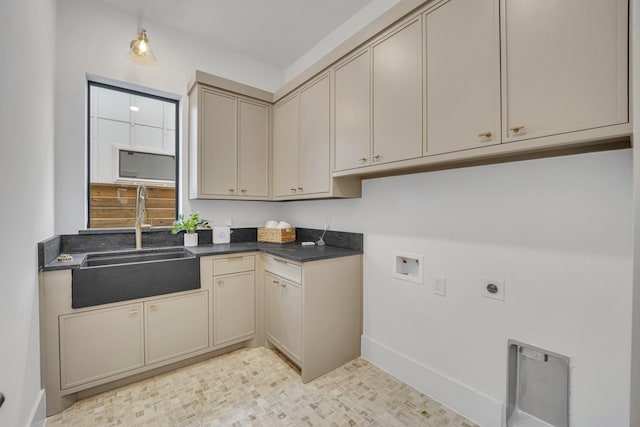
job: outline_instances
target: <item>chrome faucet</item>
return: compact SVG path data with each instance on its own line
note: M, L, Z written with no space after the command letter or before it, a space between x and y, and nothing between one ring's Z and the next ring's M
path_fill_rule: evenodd
M142 228L151 228L151 224L146 223L147 219L146 200L148 197L146 186L144 184L140 184L137 188L136 199L136 216L135 227L136 245L136 249L142 249Z

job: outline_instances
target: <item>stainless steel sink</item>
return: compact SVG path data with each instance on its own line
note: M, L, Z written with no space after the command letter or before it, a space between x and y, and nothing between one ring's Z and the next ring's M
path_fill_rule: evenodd
M170 248L93 254L87 255L80 268L72 270L72 308L78 308L167 294L200 288L200 271L198 259L194 254L182 248Z

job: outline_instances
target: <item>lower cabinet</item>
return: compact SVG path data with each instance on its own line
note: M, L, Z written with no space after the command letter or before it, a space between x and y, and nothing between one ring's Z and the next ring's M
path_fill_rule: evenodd
M144 303L146 334L145 333L146 354L145 359L146 365L170 359L207 348L209 344L208 340L209 334L209 319L208 292L201 292L197 293L160 299Z
M255 271L245 272L214 277L213 295L214 305L214 346L253 336L256 330L255 325Z
M358 255L299 263L272 256L248 253L206 256L200 258L201 289L79 309L71 308L72 278L71 269L48 271L42 274L40 284L40 316L42 371L46 393L47 416L59 413L78 399L82 393L91 393L98 387L108 389L133 376L151 376L158 368L170 369L172 364L190 359L245 346L270 345L277 348L301 368L301 381L307 382L338 367L360 355L360 339L362 332L362 256Z
M59 317L60 343L60 366L61 388L65 389L116 375L131 370L193 353L209 347L209 322L208 291L194 293L164 298L159 298L143 302L64 315Z
M298 263L268 255L264 255L265 326L265 335L267 342L278 349L300 368L302 382L306 383L360 356L360 343L362 331L362 259L360 255Z
M200 261L206 268L201 271L201 276L206 282L212 280L211 287L213 291L213 346L227 345L244 341L254 338L256 334L256 301L255 278L255 266L256 262L254 254L239 254L235 255L218 256Z
M266 308L266 335L271 341L296 363L301 364L302 314L301 316L302 298L301 285L277 275L266 273L265 278Z
M59 316L60 346L60 366L61 388L64 389L117 374L144 366L143 304L137 303L112 308L93 310L75 314Z

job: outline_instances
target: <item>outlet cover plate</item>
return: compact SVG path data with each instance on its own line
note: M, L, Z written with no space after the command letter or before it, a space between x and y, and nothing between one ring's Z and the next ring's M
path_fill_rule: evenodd
M500 280L494 279L487 277L483 277L482 281L481 296L497 300L504 301L505 297L505 280ZM496 291L494 292L490 292L489 289L492 288Z
M446 296L446 278L441 276L436 276L434 279L434 287L433 291L435 295L444 296L442 297Z

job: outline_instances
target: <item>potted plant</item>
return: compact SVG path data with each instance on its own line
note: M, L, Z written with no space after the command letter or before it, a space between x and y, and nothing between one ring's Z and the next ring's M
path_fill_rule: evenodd
M200 220L199 213L193 212L186 218L181 213L173 224L172 234L177 234L178 232L185 231L184 240L184 246L187 247L198 246L198 235L195 231L199 228L205 228L209 229L211 228L206 220Z

